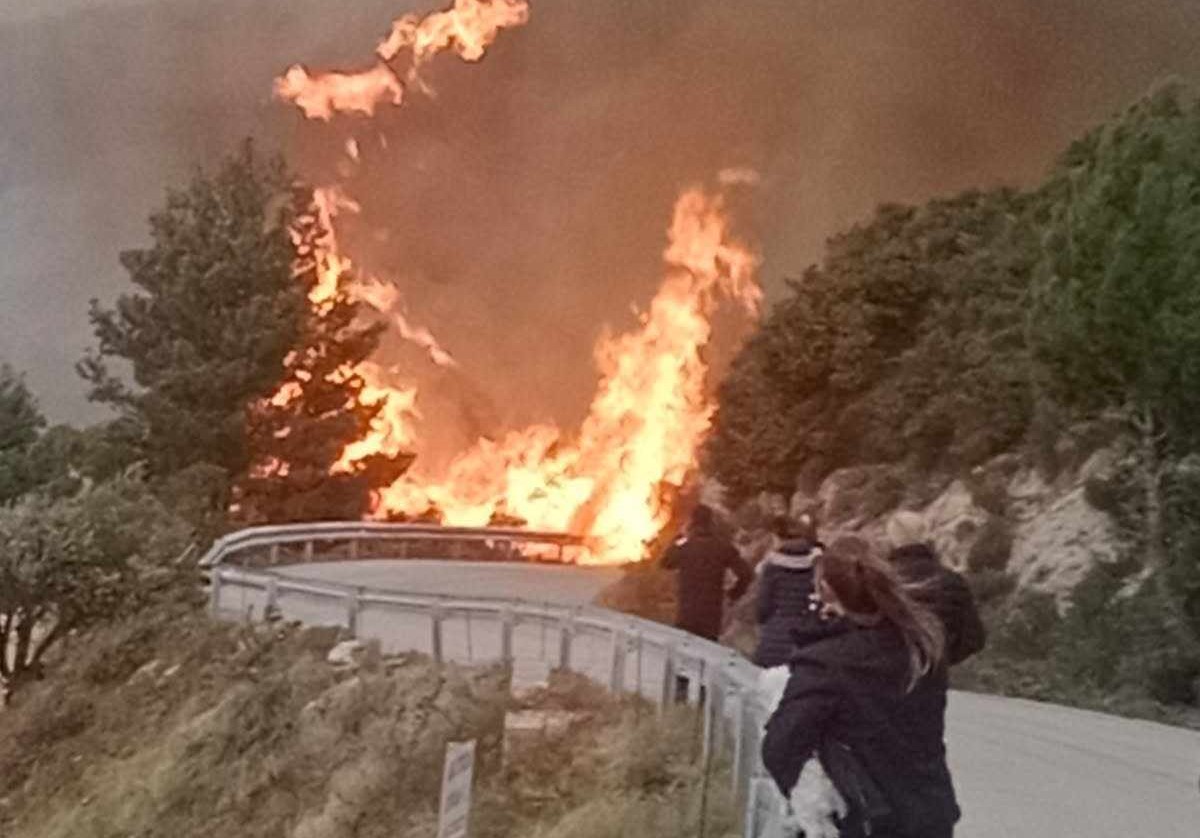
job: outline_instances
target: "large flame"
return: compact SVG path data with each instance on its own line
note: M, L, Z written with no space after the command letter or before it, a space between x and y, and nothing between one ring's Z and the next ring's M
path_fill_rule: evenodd
M634 331L601 337L593 351L600 378L586 418L573 434L548 423L510 431L497 439L481 439L437 474L413 470L377 495L376 516L437 514L450 525L484 525L497 520L584 535L587 546L580 562L611 563L638 560L671 517L673 499L696 464L696 452L709 426L712 405L707 395L704 351L712 335L712 316L721 299L732 300L756 314L762 296L755 277L758 257L731 235L722 195L697 188L685 191L676 203L664 257L666 276ZM525 0L456 0L450 8L422 17L409 14L394 21L389 36L376 48L377 62L365 71L313 73L298 64L276 81L276 94L296 104L309 118L327 120L341 112L371 116L381 104L402 105L406 84L424 86L418 71L436 54L451 49L466 61L478 61L503 28L524 25L530 12ZM315 191L315 206L325 234L316 246L321 279L309 296L317 308L342 291L386 314L397 335L421 347L435 364L452 367L455 362L428 329L409 322L395 285L352 274L353 262L340 250L335 231L338 215L358 212L358 205L337 186ZM419 447L418 390L400 383L397 371L368 362L353 370L366 381L360 398L385 405L368 435L346 447L336 468L351 468L356 461L376 453L393 455ZM728 170L717 178L725 186L753 183L757 176L750 170ZM359 165L362 150L352 138L344 146L349 165ZM275 399L295 398L285 385ZM397 66L407 54L409 64L403 76Z
M302 65L294 65L274 83L276 95L295 104L310 119L330 120L336 113L356 113L370 117L381 104L401 105L406 90L394 65L407 55L411 62L404 79L428 91L419 78L419 69L439 52L451 49L466 61L479 61L502 29L523 25L529 18L527 0L456 0L450 8L421 17L411 14L395 19L389 34L376 48L378 59L370 68L356 72L311 72Z
M594 353L601 377L587 417L572 439L555 426L541 425L511 432L498 441L484 439L454 459L444 475L410 473L381 493L379 513L419 514L435 508L448 524L481 526L495 519L517 519L537 528L572 531L586 536L588 550L582 561L615 562L638 560L670 517L672 496L695 466L696 451L709 425L712 406L706 394L706 363L702 354L711 336L711 316L720 295L731 298L756 313L761 293L754 276L758 257L730 236L721 196L694 189L686 191L676 204L665 255L667 274L637 330L600 339Z

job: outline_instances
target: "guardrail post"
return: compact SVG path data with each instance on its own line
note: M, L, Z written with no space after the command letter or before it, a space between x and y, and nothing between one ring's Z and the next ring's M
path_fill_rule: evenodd
M614 630L612 634L612 651L609 688L611 693L620 696L624 691L626 668L626 659L628 639L626 633L622 630Z
M513 639L515 624L515 613L510 609L505 609L501 618L501 656L503 661L511 664L514 658L513 647Z
M269 551L269 566L275 566L279 564L280 556L280 545L277 543L271 543Z
M264 619L268 618L273 611L277 610L278 596L278 581L274 576L270 576L266 582L265 595L265 601L263 615Z
M738 703L738 714L733 721L731 779L732 790L736 801L740 785L740 770L743 764L744 738L744 731L742 723L742 709L746 700L745 689L736 689L733 693L734 700Z
M430 612L431 620L431 640L432 656L435 662L439 664L443 663L443 620L444 616L440 608L435 608Z
M573 617L569 615L563 619L560 625L559 666L561 670L570 672L572 647L576 629Z
M304 542L303 551L303 558L306 563L313 561L314 551L313 540L308 540Z
M702 761L707 766L712 757L720 753L721 726L724 709L724 689L723 680L720 670L715 668L708 669L706 683L706 699L702 708L703 716Z
M404 559L408 559L408 541L402 538L399 543L400 545L400 553L399 558Z
M221 609L222 569L220 565L214 565L211 569L209 575L210 588L209 595L209 599L210 613L214 616L218 616Z
M739 808L747 806L751 796L749 792L758 763L761 735L759 720L755 711L755 693L749 689L742 689L740 693L740 704L737 722L733 771L734 795Z
M361 589L353 589L347 592L345 604L346 610L346 627L352 637L357 637L359 633L359 617Z
M357 560L359 557L359 538L356 536L349 541L349 560Z
M663 648L663 671L660 698L660 709L664 710L674 702L676 690L676 671L675 650L672 645L666 644Z
M764 777L752 777L748 787L745 806L743 810L742 838L758 838L760 831L760 801L765 798L769 801L769 790L764 786L768 782L772 782Z

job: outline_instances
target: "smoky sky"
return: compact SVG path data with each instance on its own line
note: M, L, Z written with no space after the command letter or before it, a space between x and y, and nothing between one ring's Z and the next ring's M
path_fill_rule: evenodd
M440 432L439 442L520 422L579 417L595 384L590 348L605 325L624 330L654 293L671 205L680 189L733 165L758 169L763 183L737 206L739 227L760 245L769 297L820 256L823 239L887 201L916 201L971 186L1034 183L1068 141L1169 74L1193 79L1200 70L1200 4L1183 0L905 0L533 0L529 25L504 32L480 64L441 55L425 73L437 96L413 95L402 109L314 124L270 96L272 77L293 62L350 68L363 64L393 16L430 3L358 1L160 0L148 4L102 3L45 17L0 23L0 357L26 370L50 415L69 422L96 418L70 368L90 339L85 310L90 296L109 300L126 287L117 252L145 243L146 216L196 165L208 165L245 135L285 152L298 172L316 184L340 180L364 208L342 234L353 255L402 287L413 319L429 325L462 365L456 373L437 371L416 352L389 343L382 354L423 385L422 407ZM359 168L338 174L339 148L353 136L363 151Z

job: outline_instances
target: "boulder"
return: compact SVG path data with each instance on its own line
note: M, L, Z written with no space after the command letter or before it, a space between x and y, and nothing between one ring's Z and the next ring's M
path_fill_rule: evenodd
M820 507L819 520L823 526L839 529L856 529L896 508L902 499L905 487L894 466L886 464L876 464L839 469L826 477L817 492L816 499Z
M959 480L953 482L923 513L927 522L930 540L944 563L957 570L965 570L968 565L968 559L976 542L993 515L978 505L964 481Z
M1089 503L1083 486L1077 486L1061 495L1042 495L1044 503L1015 525L1010 570L1016 574L1020 587L1035 589L1065 597L1097 562L1111 562L1119 559L1121 540L1112 518Z
M350 639L339 642L330 649L326 657L328 663L335 666L345 667L358 665L365 655L367 646L363 641L356 639Z

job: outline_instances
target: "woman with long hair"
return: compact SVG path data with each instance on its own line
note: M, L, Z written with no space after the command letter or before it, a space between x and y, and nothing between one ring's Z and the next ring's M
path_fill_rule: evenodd
M871 556L868 546L859 539L841 539L814 561L815 589L824 607L850 625L847 631L797 650L791 661L791 673L784 695L767 725L762 750L764 764L786 798L809 758L817 757L847 805L848 813L838 826L841 838L950 838L960 814L946 762L944 732L947 689L943 628L937 617L912 597L892 568Z
M815 562L824 549L817 532L816 522L812 514L803 514L795 521L784 520L782 526L777 525L779 543L769 550L756 568L758 579L755 613L759 637L753 660L760 667L771 668L787 664L797 648L837 633L842 629L841 622L822 612L814 600L815 582Z

